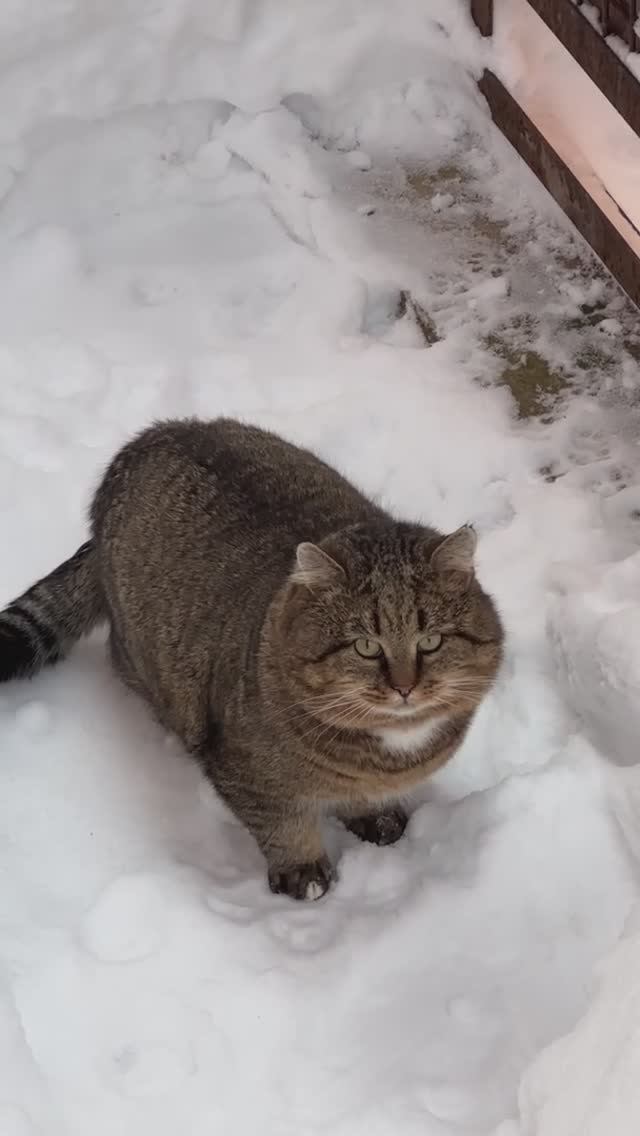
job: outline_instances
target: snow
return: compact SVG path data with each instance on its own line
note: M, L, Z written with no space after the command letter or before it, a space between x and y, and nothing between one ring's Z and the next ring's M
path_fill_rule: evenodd
M634 926L630 925L625 940L602 969L600 987L588 1013L571 1036L558 1042L542 1056L528 1075L522 1090L522 1107L528 1131L545 1136L561 1132L567 1136L589 1136L609 1130L620 1136L631 1136L637 1125L635 1106L638 1077L637 1027L639 1009L637 964L638 936L636 918Z
M157 415L233 413L312 447L397 511L450 530L471 520L479 533L478 573L500 603L509 635L504 671L457 758L424 789L401 843L382 849L364 846L334 823L328 835L341 877L327 899L300 907L269 894L259 853L188 760L109 671L100 634L45 676L0 688L0 1136L158 1136L189 1135L346 1136L626 1136L637 1115L637 922L640 788L636 769L640 676L636 629L640 580L637 333L634 315L491 125L474 83L490 48L476 36L463 0L281 4L281 0L197 0L5 2L0 15L0 476L3 540L0 603L66 557L84 539L87 502L106 462L123 439ZM515 359L534 351L571 384L541 418L518 419L497 342ZM412 306L398 316L401 289L434 323L428 347Z

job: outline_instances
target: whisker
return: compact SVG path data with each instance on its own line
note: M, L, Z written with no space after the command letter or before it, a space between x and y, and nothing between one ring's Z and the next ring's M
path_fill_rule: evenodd
M349 721L357 708L354 704L342 709L338 716L331 721L327 722L318 722L304 733L299 735L298 740L303 742L313 735L311 739L311 744L317 745L320 739L332 729L338 734L345 723Z
M353 699L347 704L342 706L337 716L334 716L332 720L326 723L321 722L315 727L299 736L299 740L303 741L312 736L311 745L317 745L322 738L332 730L337 734L342 729L350 722L353 721L353 715L362 711L362 703Z
M284 707L276 708L273 712L269 712L266 716L268 722L275 723L287 715L302 714L313 714L340 704L353 696L353 691L346 691L341 694L332 698L325 694L311 697ZM328 696L331 701L327 701Z

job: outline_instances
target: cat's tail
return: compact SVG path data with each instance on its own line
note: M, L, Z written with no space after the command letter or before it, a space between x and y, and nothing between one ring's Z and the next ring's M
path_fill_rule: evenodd
M32 676L45 666L54 664L66 654L72 645L106 616L100 585L95 546L91 540L79 547L76 553L0 612L0 683L18 677Z

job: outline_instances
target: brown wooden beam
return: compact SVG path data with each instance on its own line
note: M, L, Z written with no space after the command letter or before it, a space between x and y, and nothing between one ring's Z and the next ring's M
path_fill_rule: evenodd
M611 34L619 35L631 50L638 51L640 47L640 39L634 31L634 26L637 18L640 13L636 0L595 0L595 4L600 16L601 29L604 36Z
M471 0L471 15L482 35L487 37L493 35L494 0Z
M598 31L570 0L528 0L529 4L544 21L633 130L640 136L640 84L633 74L612 50Z
M640 259L628 244L615 226L496 76L491 71L485 71L479 85L489 105L494 122L530 167L635 304L640 308Z

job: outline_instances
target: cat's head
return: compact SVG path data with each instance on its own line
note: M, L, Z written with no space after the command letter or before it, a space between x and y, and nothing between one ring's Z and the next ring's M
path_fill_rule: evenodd
M332 725L368 731L414 725L434 715L472 712L489 688L501 661L503 634L496 608L475 578L473 562L477 538L469 526L443 538L432 531L407 524L384 523L376 526L361 525L335 534L320 544L300 543L278 622L278 650L291 704Z

